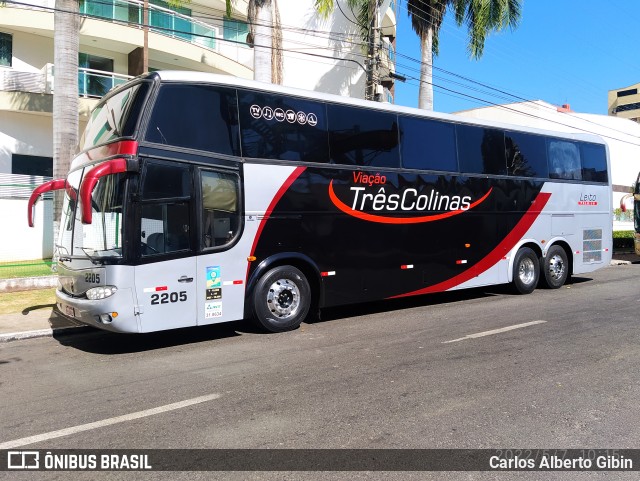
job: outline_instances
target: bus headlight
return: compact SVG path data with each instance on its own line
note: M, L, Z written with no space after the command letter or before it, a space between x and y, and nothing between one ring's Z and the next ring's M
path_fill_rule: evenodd
M87 290L86 295L89 300L98 300L107 298L111 296L117 292L117 287L113 286L105 286L103 287L98 287Z

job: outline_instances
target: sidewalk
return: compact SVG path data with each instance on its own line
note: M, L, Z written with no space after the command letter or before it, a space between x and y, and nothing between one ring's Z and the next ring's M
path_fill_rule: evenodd
M56 334L69 334L77 332L76 329L83 325L74 322L61 316L54 310L52 305L44 305L42 306L33 306L8 314L0 314L0 343L17 340L44 337L50 337ZM640 262L640 257L630 252L628 253L615 253L611 265L623 265L633 263Z
M82 326L57 314L54 310L52 306L34 306L34 309L27 309L9 314L0 314L0 343L17 340L41 337L50 337L56 334L60 334Z

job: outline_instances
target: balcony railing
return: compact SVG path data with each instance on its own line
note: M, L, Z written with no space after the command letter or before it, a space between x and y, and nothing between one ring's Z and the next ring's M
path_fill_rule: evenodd
M218 27L202 22L182 13L157 5L149 4L149 27L151 31L189 42L216 51L216 40L218 36ZM80 0L80 13L87 16L116 22L133 23L140 27L143 23L143 3L135 0L114 0L110 2L86 0Z
M79 96L88 97L99 98L103 96L114 87L124 83L134 77L127 75L119 74L111 72L107 72L86 68L78 68L78 74Z
M54 83L54 64L47 64L38 72L26 72L13 69L4 70L0 71L0 91L7 91L22 92L40 94L52 94ZM78 68L78 77L79 95L83 97L98 98L102 97L112 88L125 82L134 77L127 75L85 68Z

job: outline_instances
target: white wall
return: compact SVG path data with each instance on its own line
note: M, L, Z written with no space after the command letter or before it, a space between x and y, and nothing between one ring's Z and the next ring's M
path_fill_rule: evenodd
M354 60L363 65L362 51L359 45L362 41L357 27L347 20L337 8L327 20L323 20L314 10L314 2L310 0L279 1L281 21L283 30L284 66L284 85L294 87L360 98L364 98L365 80L364 70L353 61L314 57L304 53L309 53ZM329 31L336 32L345 39L341 42L337 40L335 34L328 38ZM342 9L347 14L351 13L347 6L343 4ZM312 31L316 30L327 32L323 35ZM310 33L303 33L301 29L308 29Z
M11 173L11 159L12 153L52 157L52 120L50 116L12 112L0 111L0 173Z
M36 204L35 221L35 228L29 228L27 222L27 200L21 199L0 199L0 210L2 217L3 227L9 231L10 235L0 235L0 262L51 258L53 251L53 215L52 200L41 200Z

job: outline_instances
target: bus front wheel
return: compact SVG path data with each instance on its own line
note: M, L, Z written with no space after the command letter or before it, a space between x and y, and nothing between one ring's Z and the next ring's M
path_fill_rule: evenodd
M518 251L514 260L513 269L513 285L518 293L523 294L528 294L534 291L539 281L540 267L538 257L532 249L524 247Z
M546 257L542 258L540 263L543 275L541 277L546 287L553 289L559 288L564 285L568 277L568 273L569 267L567 255L564 249L560 246L554 245L548 249Z
M293 266L279 266L270 270L260 278L254 290L253 299L254 316L259 326L270 332L282 332L296 329L306 317L309 311L311 298L310 286L303 273Z

